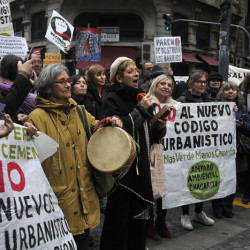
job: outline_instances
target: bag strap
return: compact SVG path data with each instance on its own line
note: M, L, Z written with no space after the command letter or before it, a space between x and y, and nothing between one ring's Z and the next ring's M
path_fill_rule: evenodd
M90 132L87 119L84 105L77 105L77 111L82 122L87 136L89 141L90 138Z

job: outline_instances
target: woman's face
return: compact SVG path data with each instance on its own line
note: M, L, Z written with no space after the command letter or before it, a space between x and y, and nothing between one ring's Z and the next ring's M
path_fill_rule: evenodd
M127 85L134 88L138 88L139 73L138 73L136 65L133 62L129 62L125 70L122 78L122 82Z
M72 93L77 96L79 96L86 95L87 91L87 85L85 79L82 77L80 77L76 83L72 88Z
M62 71L55 79L52 85L51 90L51 99L55 102L61 104L66 104L71 96L71 86L70 82L69 77L66 71Z
M101 86L105 85L106 81L106 76L105 71L98 71L100 72L96 72L94 78L95 76L95 83L100 86Z
M217 79L211 79L209 82L209 84L210 88L215 89L219 89L221 85L221 81Z
M203 76L194 82L191 88L192 90L192 94L197 96L201 96L201 94L205 92L206 88L207 82L206 76L205 75Z
M237 90L235 89L233 89L229 87L230 88L226 88L223 92L223 96L226 100L230 101L235 100L235 99L237 96Z
M160 81L157 85L156 90L155 88L155 93L156 97L160 100L163 100L167 98L168 97L170 97L173 89L173 83L171 79L164 79Z

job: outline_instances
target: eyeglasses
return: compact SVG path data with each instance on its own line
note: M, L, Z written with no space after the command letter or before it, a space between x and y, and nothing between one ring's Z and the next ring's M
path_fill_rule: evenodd
M151 68L147 68L144 70L152 71L153 67L149 67Z
M198 81L194 81L200 85L203 84L207 85L205 84L209 83L207 81L197 80Z
M32 65L37 64L42 64L42 61L40 60L33 60L32 63Z
M69 83L71 86L73 83L73 79L69 78L68 79L64 80L66 79L61 79L57 81L53 82L56 83L58 83L62 85L66 85L64 84Z
M138 69L136 68L134 69L130 69L126 71L128 74L134 74L138 73Z

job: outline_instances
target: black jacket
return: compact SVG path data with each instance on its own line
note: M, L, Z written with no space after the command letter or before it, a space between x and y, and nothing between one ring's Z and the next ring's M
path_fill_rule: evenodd
M137 143L137 153L139 176L136 172L136 159L126 174L116 178L119 184L137 195L133 212L133 216L139 216L146 209L153 204L154 200L153 199L150 171L149 155L152 138L150 135L150 128L148 122L153 115L146 110L145 110L141 104L137 102L137 94L142 92L142 90L130 87L126 85L123 86L117 83L116 83L111 86L111 90L108 94L103 104L102 113L102 117L117 115L122 120L123 124L123 129L129 133L133 137ZM158 137L163 136L166 130L154 130L153 133L158 133Z
M200 96L198 96L192 95L190 91L186 91L183 95L176 100L177 101L183 103L194 103L209 102L210 100L210 96L206 93L205 93Z

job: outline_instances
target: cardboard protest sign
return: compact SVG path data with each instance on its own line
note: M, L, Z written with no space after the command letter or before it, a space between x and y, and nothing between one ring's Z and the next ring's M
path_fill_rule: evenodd
M0 3L0 35L7 36L14 36L14 31L11 16L11 12L8 0L1 0Z
M49 53L45 53L45 59L43 59L43 68L44 68L49 65L52 64L61 63L61 54Z
M155 61L157 63L167 63L178 62L182 62L182 54L181 41L181 37L155 37L154 40Z
M17 37L11 36L13 37L7 36L0 36L0 57L2 58L7 55L10 54L18 56L24 59L27 54L28 50L27 42L25 38L21 37Z
M228 80L229 81L230 81L237 84L238 85L243 81L245 76L248 74L250 74L250 70L242 68L234 67L236 66L229 65Z
M0 139L0 232L0 249L52 249L56 250L63 249L77 249L77 248L67 222L61 210L58 205L58 201L44 173L39 160L37 151L31 138L27 137L26 128L16 124L11 134L7 137Z
M74 28L71 24L58 13L54 10L53 11L52 16L48 26L47 31L45 37L50 41L53 43L61 50L65 53L67 54L67 53L64 48L66 46L70 45L72 39Z
M235 167L236 149L236 139L235 114L233 110L234 103L221 102L219 103L203 103L177 104L173 105L173 110L168 117L166 135L163 139L164 153L164 163L168 193L163 199L163 208L170 208L177 207L182 205L200 202L205 200L221 198L233 193L236 191L236 171Z
M77 35L76 38L76 61L95 61L97 62L101 61L101 29L97 28L85 28L77 27L76 30Z

